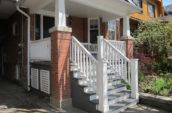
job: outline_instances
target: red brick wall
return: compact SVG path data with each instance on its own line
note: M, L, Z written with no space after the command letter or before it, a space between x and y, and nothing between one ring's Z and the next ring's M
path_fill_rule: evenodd
M85 18L83 18L71 16L68 18L68 23L69 25L68 26L72 28L72 35L73 35L78 39L79 39L80 42L87 42L87 35L88 37L87 33L88 35L87 31L88 33L87 28L88 23L87 25L87 19Z
M70 88L70 77L69 73L70 71L69 66L70 64L69 59L70 51L71 33L67 32L60 32L56 31L52 33L51 38L51 104L56 105L60 107L62 106L60 106L64 100L69 98L71 97Z

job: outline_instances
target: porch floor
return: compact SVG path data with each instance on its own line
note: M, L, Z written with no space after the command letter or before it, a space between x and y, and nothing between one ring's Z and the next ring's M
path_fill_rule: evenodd
M43 96L30 92L25 91L23 88L18 85L15 84L5 80L2 80L0 77L0 113L63 113L86 113L70 106L65 109L62 111L51 108L49 104L48 105L48 100L47 98L43 98ZM156 109L155 109L141 105L139 105L132 108L131 108L124 112L122 113L169 113L164 111L163 111Z

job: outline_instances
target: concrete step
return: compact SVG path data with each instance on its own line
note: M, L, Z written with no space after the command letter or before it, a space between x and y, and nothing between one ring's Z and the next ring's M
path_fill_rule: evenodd
M117 85L113 86L116 88L112 89L108 89L108 95L110 95L118 93L124 91L126 91L126 87L127 86L123 85L119 84L121 85ZM95 93L94 95L90 95L90 100L93 100L98 99L98 95L97 97L96 92L95 91L91 91L91 93ZM86 94L88 92L87 90Z
M112 105L118 102L123 101L127 99L131 96L131 93L127 91L121 91L121 92L114 94L112 94L108 95L109 106L110 105Z
M110 106L109 107L110 111L107 113L117 113L121 112L125 110L129 107L136 105L138 102L137 100L130 98L127 99L123 101L118 102Z

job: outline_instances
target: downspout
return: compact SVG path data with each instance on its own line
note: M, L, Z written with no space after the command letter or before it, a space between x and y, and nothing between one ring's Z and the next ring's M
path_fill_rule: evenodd
M29 92L30 90L30 16L22 10L20 8L18 4L17 7L16 5L17 11L18 11L26 17L28 21L28 23L27 28L28 26L27 31L27 88Z

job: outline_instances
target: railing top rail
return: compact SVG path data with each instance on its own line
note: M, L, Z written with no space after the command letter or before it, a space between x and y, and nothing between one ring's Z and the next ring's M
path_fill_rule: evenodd
M104 41L114 49L116 50L114 51L116 51L125 59L129 62L130 62L130 59L128 58L120 51L110 43L105 39L103 39Z
M115 40L107 40L110 42L118 42L125 43L125 41L121 41Z
M89 57L96 63L97 63L97 61L86 48L75 38L77 37L72 36L73 40L75 40L77 43L79 47L80 45L80 47L88 56Z

